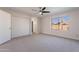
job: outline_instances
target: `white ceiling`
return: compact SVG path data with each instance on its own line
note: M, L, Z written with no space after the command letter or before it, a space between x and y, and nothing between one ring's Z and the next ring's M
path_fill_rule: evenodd
M28 14L33 16L42 17L39 13L38 11L40 10L39 7L4 7L4 9L10 10L16 12ZM79 9L79 8L75 7L47 7L46 10L51 12L49 13L45 13L43 16L53 15L58 13L67 12L73 10ZM32 9L33 9L33 10L32 11Z

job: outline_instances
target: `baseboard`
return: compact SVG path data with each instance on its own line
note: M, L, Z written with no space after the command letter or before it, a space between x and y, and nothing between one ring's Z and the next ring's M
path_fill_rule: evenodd
M24 35L16 37L11 38L11 40L14 39L22 37L31 36L31 34L27 35Z
M3 44L7 43L11 41L11 39L5 42L0 44L0 46L5 45Z
M9 42L13 40L14 39L22 37L31 36L30 33L29 35L25 35L16 37L14 37L7 41L1 44L0 45L0 46L4 45L4 44Z
M79 41L78 39L69 38L61 36L50 34L44 33L40 33L42 34L52 36L62 38L67 39L78 40Z
M0 45L0 46L4 44L13 40L14 39L22 37L26 37L27 36L27 37L32 35L22 35L24 36L22 36L11 38L11 40L9 40L1 44ZM45 35L57 37L67 39L71 39L73 38L69 38L60 36L49 34L44 33L40 33L40 34L44 34ZM78 39L72 39L74 40L78 40L79 41Z

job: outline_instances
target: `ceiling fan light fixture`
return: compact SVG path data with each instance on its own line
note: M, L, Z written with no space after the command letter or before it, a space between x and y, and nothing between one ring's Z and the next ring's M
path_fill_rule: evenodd
M43 12L39 12L40 16L42 13Z

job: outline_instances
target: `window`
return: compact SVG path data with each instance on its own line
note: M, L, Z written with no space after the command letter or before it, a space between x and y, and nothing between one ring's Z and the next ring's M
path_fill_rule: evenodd
M69 29L69 24L66 22L71 18L68 16L60 16L62 17L57 17L52 19L51 22L51 28L55 30L59 30L66 31Z

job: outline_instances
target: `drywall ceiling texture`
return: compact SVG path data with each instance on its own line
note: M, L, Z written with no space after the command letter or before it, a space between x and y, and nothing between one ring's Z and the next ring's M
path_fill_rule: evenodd
M42 33L48 34L55 35L63 37L75 39L79 40L79 10L76 10L72 11L66 12L59 14L58 14L51 16L47 16L49 17L42 18L41 23L41 28L42 26L41 30L41 34ZM70 27L68 31L63 31L55 30L51 30L51 18L60 17L61 16L70 16L70 21L68 22Z
M38 7L8 7L4 8L0 8L9 12L13 12L12 11L20 13L27 14L31 16L42 18L45 16L55 15L56 14L65 12L73 10L78 9L77 7L73 8L75 7L46 7L45 11L48 10L46 11L50 11L50 13L44 13L42 17L39 13L40 8Z

